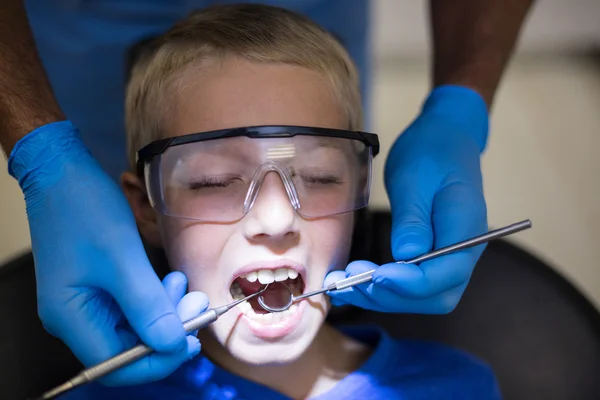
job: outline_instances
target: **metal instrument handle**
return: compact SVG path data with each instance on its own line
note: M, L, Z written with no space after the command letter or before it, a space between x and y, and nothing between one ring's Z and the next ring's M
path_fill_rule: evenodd
M506 236L529 228L533 225L530 220L525 220L489 232L473 238L445 247L406 261L397 261L396 264L415 264L420 263L454 252L479 245L501 237ZM333 290L339 290L343 289L371 281L375 268L368 271L343 279L332 284L328 287L328 291Z
M107 360L81 372L82 377L88 382L95 380L124 366L134 362L154 352L152 348L144 344L140 344ZM219 314L216 309L209 309L195 318L185 322L183 325L186 332L190 332L201 329L213 322L218 318Z

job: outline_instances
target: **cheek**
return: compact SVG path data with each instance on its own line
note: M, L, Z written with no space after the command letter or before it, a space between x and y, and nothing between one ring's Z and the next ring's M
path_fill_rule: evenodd
M332 218L324 220L310 229L311 240L315 252L312 256L316 256L320 259L315 263L323 274L327 273L330 269L343 268L347 262L350 250L353 226L353 214L343 214Z
M225 229L220 229L213 226L167 217L160 224L162 239L169 264L171 269L183 272L187 277L189 284L188 290L206 291L207 283L218 267L222 252L229 236Z

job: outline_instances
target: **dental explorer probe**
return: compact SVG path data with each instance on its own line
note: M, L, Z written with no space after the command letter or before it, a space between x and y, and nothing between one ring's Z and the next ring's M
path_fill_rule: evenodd
M532 224L530 220L525 220L489 232L472 238L431 252L406 261L396 261L397 264L417 264L451 253L469 248L527 229L531 228ZM332 283L326 290L339 290L367 282L372 281L372 275L377 270L373 269L366 272L352 276L348 278ZM305 297L311 293L301 296Z
M525 220L506 226L472 238L431 252L406 261L396 261L397 264L415 264L430 260L447 254L462 250L530 228L532 224L530 220ZM284 305L276 307L268 305L261 295L258 299L259 305L265 310L269 312L281 312L286 310L296 301L320 294L343 289L371 281L375 268L371 270L333 282L325 288L313 291L297 296L293 296L290 289L280 282L290 293L289 299Z
M84 370L68 381L46 392L35 400L48 400L84 384L89 383L116 370L136 361L154 352L154 350L145 344L140 344L134 347L90 368ZM190 333L204 328L216 321L219 317L239 304L256 296L264 292L268 286L259 291L221 307L208 309L196 317L184 322L183 326L186 332Z

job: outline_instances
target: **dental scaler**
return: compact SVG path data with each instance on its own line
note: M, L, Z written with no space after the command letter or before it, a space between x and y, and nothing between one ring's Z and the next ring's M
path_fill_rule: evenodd
M35 400L48 400L84 384L89 383L136 361L154 352L154 350L145 344L140 344L105 361L92 367L86 369L68 381L48 391ZM266 287L259 291L221 307L208 309L196 317L185 322L183 326L186 332L190 333L204 328L216 321L219 317L239 304L263 293L268 288Z

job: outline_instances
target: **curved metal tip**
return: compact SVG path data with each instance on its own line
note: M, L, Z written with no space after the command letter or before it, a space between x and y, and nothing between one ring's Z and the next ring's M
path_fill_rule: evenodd
M289 287L285 284L281 282L276 282L274 283L278 283L284 287L288 291L289 295L289 300L287 304L283 307L271 307L266 304L261 296L258 297L258 302L261 307L262 308L266 311L271 313L282 312L288 309L294 302L294 297L292 292ZM258 294L264 292L269 285L267 285L267 287L259 293Z
M245 301L252 299L252 298L261 294L265 291L266 291L269 286L269 284L268 283L265 287L260 290L241 299L235 301L227 305L226 307L228 310L240 304Z

